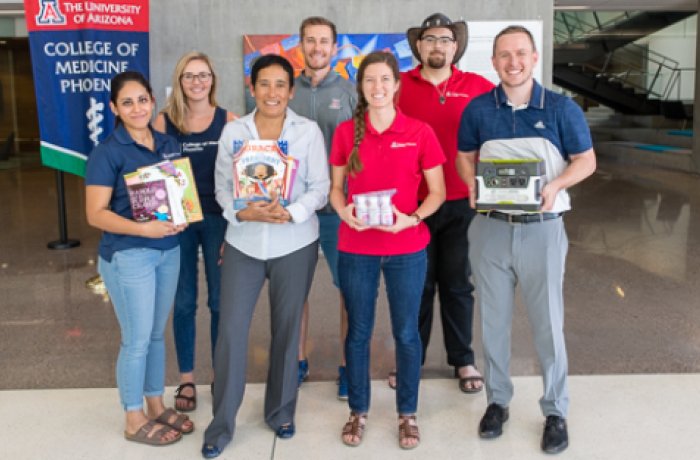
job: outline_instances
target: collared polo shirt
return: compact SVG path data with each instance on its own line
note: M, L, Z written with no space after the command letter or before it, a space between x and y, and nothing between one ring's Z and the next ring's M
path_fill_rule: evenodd
M129 197L124 179L124 175L135 171L139 168L181 156L180 149L177 141L171 136L152 130L154 141L154 152L136 143L123 125L119 124L112 133L104 142L93 149L88 158L86 168L85 184L103 186L112 188L112 195L109 204L111 211L127 219L133 219ZM178 245L178 236L172 236L155 239L129 235L117 234L105 231L102 236L99 247L99 256L110 262L115 251L142 247L160 249L170 249Z
M424 79L420 72L423 65L401 74L401 87L398 105L407 116L421 120L429 124L434 131L441 145L446 157L446 162L443 167L444 171L446 190L446 200L452 200L463 199L469 196L468 188L458 175L456 168L457 142L457 134L462 113L472 99L493 89L493 83L477 74L460 71L453 64L450 78L436 86L431 82ZM423 182L419 192L419 199L424 199L427 194L427 186ZM444 103L440 103L440 95L444 96Z
M391 201L402 213L411 214L418 208L418 189L424 177L423 171L431 169L444 163L445 159L442 149L431 127L426 123L406 116L398 109L396 116L390 127L382 133L377 132L371 124L368 114L365 117L366 133L359 147L359 156L363 166L363 170L347 177L348 194L348 203L352 203L352 195L388 189L396 189ZM372 255L391 255L406 254L418 251L426 247L430 238L429 230L424 223L393 234L374 229L358 232L343 222L340 227L338 249L345 252ZM346 166L354 144L354 120L349 120L339 125L334 136L330 162L334 166Z
M460 125L458 141L459 150L465 152L478 151L480 159L540 159L545 161L546 181L551 181L560 175L568 166L569 156L582 153L592 148L592 142L589 129L581 108L569 98L546 89L534 80L531 98L525 108L511 106L501 85L487 93L473 100L464 111ZM563 212L571 209L569 196L566 190L560 190L555 200L552 212Z

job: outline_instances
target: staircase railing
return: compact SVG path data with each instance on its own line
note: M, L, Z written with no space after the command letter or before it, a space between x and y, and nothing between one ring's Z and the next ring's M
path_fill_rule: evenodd
M615 50L607 54L603 65L595 70L599 77L604 77L611 81L617 81L625 86L633 88L639 92L645 93L652 99L667 100L673 96L674 90L679 91L681 69L678 61L635 44L630 44ZM589 69L597 66L588 64ZM620 71L615 69L625 69Z
M639 13L638 11L614 12L578 11L564 11L560 10L555 12L554 21L554 40L556 44L572 43L583 39L591 33L602 31L627 20Z

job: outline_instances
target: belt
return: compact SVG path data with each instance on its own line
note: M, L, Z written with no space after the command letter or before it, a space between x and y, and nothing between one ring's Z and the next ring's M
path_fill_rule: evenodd
M541 213L519 214L513 214L496 211L481 212L481 214L488 218L496 219L512 223L520 223L524 224L531 223L536 223L559 218L564 214L562 213Z

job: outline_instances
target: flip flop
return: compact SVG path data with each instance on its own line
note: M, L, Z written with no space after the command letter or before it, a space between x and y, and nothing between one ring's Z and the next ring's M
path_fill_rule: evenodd
M195 428L193 423L189 430L182 429L185 423L190 420L188 416L184 414L178 413L174 408L168 408L160 414L154 421L167 426L178 431L183 434L189 434L193 432ZM174 421L170 421L174 415L175 417Z
M178 386L175 392L175 405L177 409L181 412L189 412L195 410L197 406L197 399L196 388L193 382L188 382L182 384ZM193 396L188 396L181 394L184 388L192 388L193 392ZM177 405L178 400L182 400L187 401L188 407L181 408Z
M166 424L162 424L161 428L149 435L158 422L154 420L150 420L138 429L136 433L131 434L124 430L124 437L129 441L156 446L163 446L175 443L183 438L181 433L172 439L168 440L162 439L172 428Z

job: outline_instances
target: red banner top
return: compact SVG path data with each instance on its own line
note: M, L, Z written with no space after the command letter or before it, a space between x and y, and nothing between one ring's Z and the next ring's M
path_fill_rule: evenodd
M88 29L142 32L148 32L149 22L149 0L24 0L27 28L29 32Z

